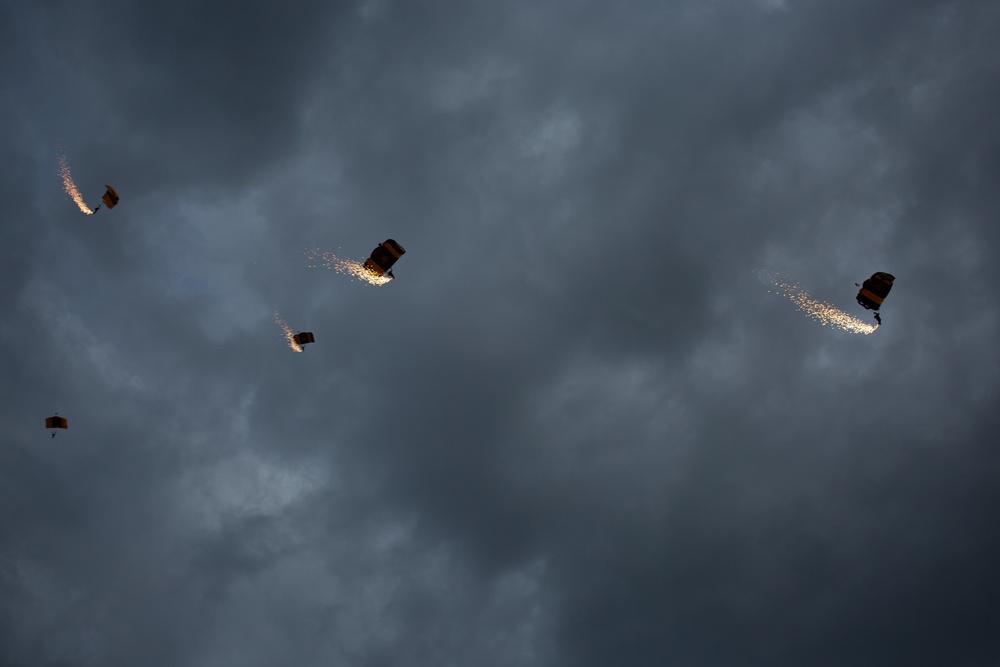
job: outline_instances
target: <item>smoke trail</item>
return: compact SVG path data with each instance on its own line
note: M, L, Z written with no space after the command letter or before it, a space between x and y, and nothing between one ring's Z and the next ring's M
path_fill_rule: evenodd
M824 326L828 325L852 333L869 335L877 329L879 325L872 325L859 319L832 305L813 299L809 293L800 285L793 282L779 274L766 275L762 273L776 289L776 293L791 300L801 312L818 321Z
M304 253L310 262L321 262L328 270L332 269L342 274L351 276L364 282L377 286L387 284L391 279L385 276L377 276L366 269L362 263L355 260L339 258L331 252L321 250L317 248L307 248ZM316 264L310 263L309 268L315 268Z
M74 182L73 182L68 161L65 155L58 155L60 166L59 172L62 179L65 192L72 198L82 212L88 215L94 214L94 211L90 209L84 201Z
M291 349L296 352L303 352L303 349L295 342L293 333L290 328L277 311L274 311L274 322L282 329L284 338Z

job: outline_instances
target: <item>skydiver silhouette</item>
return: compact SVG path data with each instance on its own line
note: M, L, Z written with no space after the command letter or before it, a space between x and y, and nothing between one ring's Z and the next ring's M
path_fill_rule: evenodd
M874 316L878 324L881 325L881 320L880 316L878 312L876 312L875 311Z
M92 212L92 213L96 214L96 213L100 208L102 206L98 205Z

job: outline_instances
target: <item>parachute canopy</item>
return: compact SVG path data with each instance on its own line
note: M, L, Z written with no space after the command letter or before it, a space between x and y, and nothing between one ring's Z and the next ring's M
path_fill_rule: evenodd
M315 338L312 332L301 332L293 335L293 340L297 345L301 346L306 344L315 342Z
M107 191L102 197L103 202L108 209L114 208L114 206L118 203L120 198L115 188L109 185L106 185Z
M49 417L45 419L45 424L47 429L68 429L68 422L64 417L60 417L56 414L56 415Z
M890 291L894 281L894 276L884 272L877 272L870 278L865 280L857 296L857 302L867 309L878 311L884 300Z
M364 265L365 269L377 276L381 277L387 273L392 277L391 268L398 259L405 253L405 249L393 239L389 239L378 245L372 252L370 258L366 259Z

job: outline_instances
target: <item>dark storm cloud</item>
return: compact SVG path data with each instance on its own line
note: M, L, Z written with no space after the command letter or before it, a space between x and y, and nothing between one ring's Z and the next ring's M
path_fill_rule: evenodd
M47 48L43 64L64 83L72 84L71 92L94 99L96 104L85 110L93 130L85 136L90 145L100 145L105 167L132 168L163 186L176 183L197 191L216 184L240 183L270 161L279 159L297 146L301 98L310 80L323 69L328 43L336 41L342 15L352 11L345 3L297 3L293 11L265 2L242 3L238 8L192 2L137 6L131 3L105 3L97 8L68 5L46 12L39 21L39 36Z
M0 664L608 664L987 664L998 655L995 515L1000 461L992 448L1000 361L997 356L996 190L997 10L987 4L914 2L482 3L273 3L48 5L1 9L4 146L3 312L4 432L0 468ZM852 284L880 269L899 277L872 337L823 328L768 291L759 271L784 271L818 298L860 315ZM376 288L307 264L307 246L360 260L387 236L407 247L392 284ZM123 195L119 208L83 217L59 189L55 152L63 149L89 203L111 182ZM315 331L317 343L294 355L271 318L276 309L292 328ZM51 440L40 425L56 409L71 426Z

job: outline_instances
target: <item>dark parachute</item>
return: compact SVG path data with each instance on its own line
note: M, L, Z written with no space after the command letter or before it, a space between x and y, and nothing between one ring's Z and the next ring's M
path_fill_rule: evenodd
M392 273L391 268L400 257L407 251L393 239L389 239L378 245L372 252L370 258L366 259L364 265L365 269L376 276L381 277L387 274L390 279L395 277Z
M857 302L867 309L875 311L875 318L878 323L881 324L880 316L878 312L884 300L890 292L895 278L890 274L883 272L877 272L868 279L864 281L857 295Z
M107 209L112 209L119 203L120 198L114 187L106 184L106 191L102 197L102 200ZM93 210L95 214L100 207L99 204L98 207Z
M119 201L119 196L114 187L110 185L106 185L106 193L101 197L106 207L110 209L115 207Z
M46 418L45 423L45 427L48 429L68 429L68 422L65 418L61 417L60 418L57 412L54 416ZM56 435L56 431L53 430L52 435L53 439Z
M315 342L315 338L312 332L301 332L293 335L293 340L297 345L302 346L306 344Z

